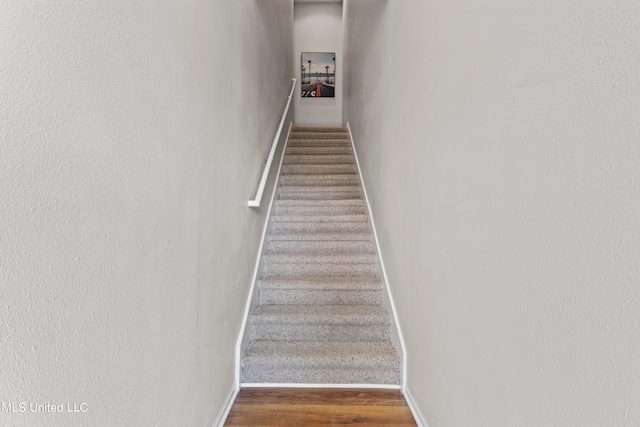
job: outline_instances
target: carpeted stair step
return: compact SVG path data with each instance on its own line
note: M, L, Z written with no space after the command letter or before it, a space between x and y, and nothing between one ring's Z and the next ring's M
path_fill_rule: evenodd
M295 131L290 133L290 139L294 140L297 139L344 139L349 138L348 132L313 132Z
M292 126L292 133L305 132L315 132L313 133L319 132L324 133L328 132L335 133L335 132L348 134L348 129L345 127L329 127L307 126Z
M273 234L284 233L314 233L337 232L363 232L367 231L366 216L364 221L360 215L329 215L327 216L314 216L306 221L296 219L300 217L290 216L274 216L271 230ZM323 219L329 217L335 217L336 221L326 220ZM288 218L293 218L293 220L285 220ZM350 218L354 220L346 220Z
M273 216L272 221L273 223L286 222L319 223L353 222L359 222L368 223L368 216L364 214L354 214L352 215L306 215L308 216L300 215L277 215Z
M267 248L269 253L297 253L312 252L316 253L325 252L331 253L354 252L365 253L373 250L372 237L371 233L361 233L345 232L343 233L289 233L273 234L269 236Z
M379 264L352 145L346 128L294 127L288 140L267 235L264 244L266 252L262 255L260 277L257 283L257 307L249 319L246 329L250 342L242 357L242 382L249 383L401 384L401 361L390 341L390 317L383 305L383 285L378 276Z
M337 222L333 223L329 222L322 222L318 223L312 222L280 222L272 224L272 233L311 233L334 232L365 232L367 229L367 223L357 221L359 222Z
M275 215L333 215L356 214L360 214L364 213L364 199L347 199L343 200L275 200Z
M382 290L382 283L379 279L366 277L264 277L258 281L260 289L266 290L270 289L275 290L335 290L339 291L350 290L363 290L367 291L374 290Z
M332 191L331 192L325 191L292 192L288 192L285 190L279 192L281 199L296 200L341 200L358 199L362 197L359 191L352 190Z
M359 241L354 241L269 241L268 250L271 253L289 253L318 252L338 253L361 252L371 252L371 241Z
M382 284L380 280L374 278L358 277L272 277L258 280L259 304L282 305L380 305L382 301Z
M313 341L266 341L252 341L243 357L243 382L248 383L314 383L357 384L399 384L401 360L388 340L378 341L356 341L352 342L336 341L321 342Z
M317 185L286 185L279 188L280 193L294 193L321 192L325 193L338 192L354 192L360 194L360 187L356 185L337 185L333 186Z
M389 337L389 315L382 307L373 305L354 305L350 306L342 305L260 305L251 316L251 340L277 340L294 341L303 340L326 341L383 340Z
M287 144L287 148L310 147L314 147L318 148L323 147L348 147L351 149L352 145L349 139L302 139L292 140L290 139Z
M355 174L337 174L335 175L285 175L281 178L280 182L282 186L359 186L359 177Z
M288 200L333 200L356 199L360 199L362 196L361 191L359 186L281 186L278 191L279 199Z
M284 158L284 164L297 164L301 165L316 164L351 164L355 163L355 159L353 155L349 154L339 154L335 155L331 154L301 154L291 155L287 154Z
M266 263L308 264L312 263L321 264L330 264L334 265L341 264L358 264L375 265L377 260L376 255L368 253L352 253L348 254L338 253L305 253L301 254L265 254L264 259Z
M274 276L284 276L288 277L303 276L327 277L352 276L376 277L377 271L376 264L377 258L375 254L365 253L307 253L301 254L291 253L264 254L264 273L265 277Z
M347 145L348 146L299 146L287 147L285 155L337 155L346 154L350 155L352 151L351 147Z
M282 169L283 175L293 174L296 175L302 174L311 175L318 175L327 174L331 175L340 174L348 174L357 173L357 167L355 163L350 163L346 164L283 164Z

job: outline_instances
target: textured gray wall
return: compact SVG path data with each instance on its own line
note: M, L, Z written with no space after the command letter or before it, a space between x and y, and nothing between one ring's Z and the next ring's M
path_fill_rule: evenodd
M565 426L640 425L640 303L638 264L640 257L640 102L640 12L635 1L546 1L536 2L490 1L346 0L346 76L345 108L353 133L408 351L408 387L431 426Z
M41 410L12 413L0 410L0 424L16 426L210 426L233 385L235 346L267 209L250 210L246 201L254 195L290 85L293 30L292 2L284 0L193 2L173 1L101 2L87 1L50 2L38 0L29 2L3 2L0 7L0 236L0 400L6 410L9 404L65 404L63 414ZM88 404L81 413L67 413L66 404Z

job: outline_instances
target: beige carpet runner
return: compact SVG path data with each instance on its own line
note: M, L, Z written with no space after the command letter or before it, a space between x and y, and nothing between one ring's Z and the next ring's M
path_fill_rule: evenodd
M401 362L389 339L390 327L389 314L382 306L383 287L378 273L379 267L366 205L348 132L345 128L313 128L293 127L287 146L265 244L266 252L263 256L263 269L257 286L259 305L249 318L248 326L251 342L242 356L242 383L400 384Z

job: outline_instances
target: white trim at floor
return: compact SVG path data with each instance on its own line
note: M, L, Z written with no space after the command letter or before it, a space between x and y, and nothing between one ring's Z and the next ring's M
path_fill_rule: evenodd
M337 388L382 389L388 389L401 390L401 385L375 384L328 384L324 383L320 384L307 383L303 384L297 383L242 383L241 388Z
M226 420L235 400L240 389L236 383L234 383L228 393L224 404L220 410L212 426L213 427L223 427Z
M404 397L407 404L415 420L418 427L429 427L422 412L415 402L413 397L407 385L405 385L403 392Z

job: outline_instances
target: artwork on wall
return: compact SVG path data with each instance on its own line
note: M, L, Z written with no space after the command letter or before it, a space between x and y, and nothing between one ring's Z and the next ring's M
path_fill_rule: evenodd
M303 52L301 55L301 97L335 97L335 80L336 72L335 53L321 52Z

